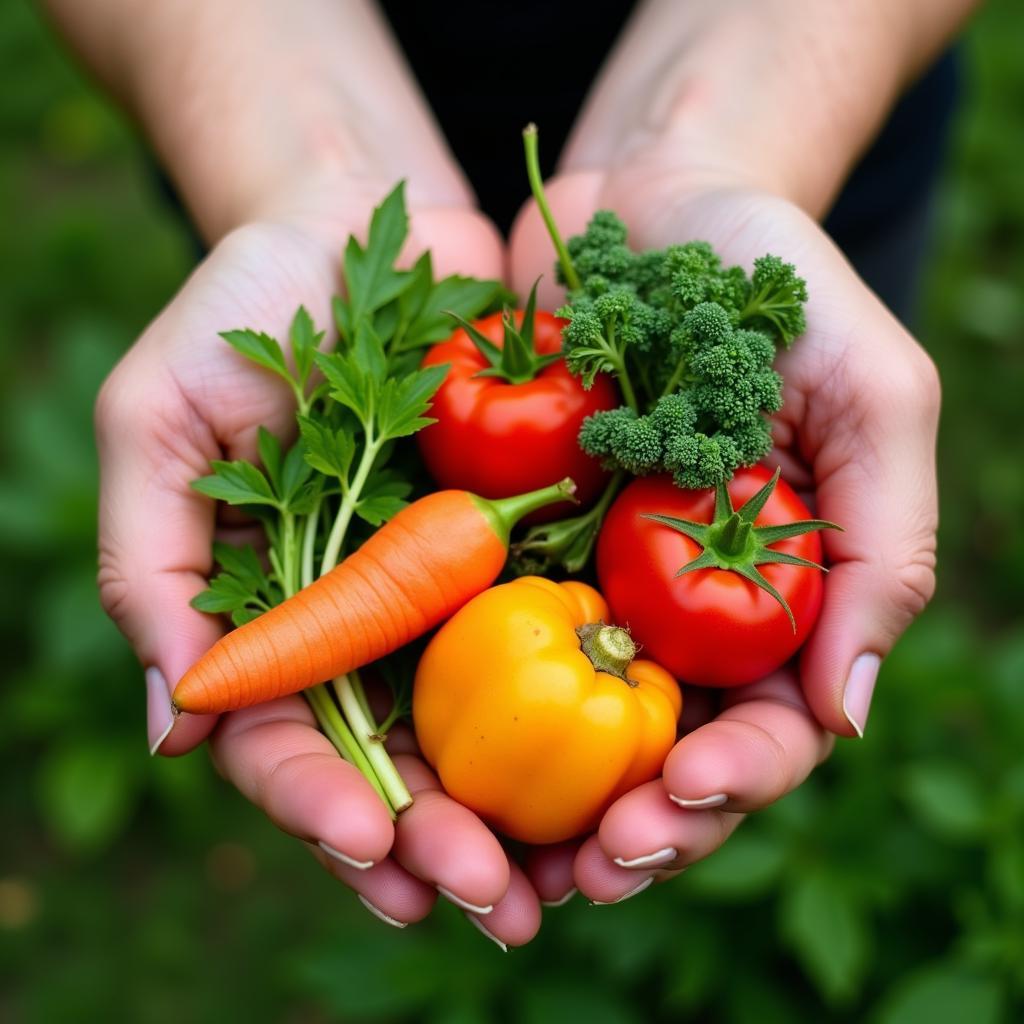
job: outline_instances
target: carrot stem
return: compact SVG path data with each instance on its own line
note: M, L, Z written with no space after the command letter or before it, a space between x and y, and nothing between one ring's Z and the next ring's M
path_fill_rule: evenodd
M344 714L350 723L356 741L369 761L387 795L389 806L397 813L412 805L413 799L405 784L387 753L372 721L368 720L353 687L351 679L347 675L337 677L334 681L334 687Z

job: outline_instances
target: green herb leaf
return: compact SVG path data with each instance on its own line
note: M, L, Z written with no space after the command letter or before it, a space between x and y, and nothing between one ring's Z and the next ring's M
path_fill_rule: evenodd
M347 480L355 450L355 441L350 432L344 429L332 429L329 425L307 417L299 417L299 426L304 445L304 458L311 467L321 473Z
M344 258L344 274L348 297L348 325L350 330L357 329L362 319L398 296L409 283L409 272L396 271L393 266L407 235L408 225L404 196L404 182L401 182L386 198L374 212L365 249L353 236L349 239Z
M202 612L215 614L233 611L247 606L253 599L253 594L239 579L229 574L220 574L210 581L209 588L194 596L190 602L192 607Z
M378 495L362 499L356 507L356 514L373 527L378 527L395 516L400 511L407 506L408 502L398 497L387 495Z
M211 463L214 474L192 482L192 487L199 492L232 505L252 504L279 507L279 503L274 494L269 482L262 472L250 463L240 460L229 462L216 460Z
M379 437L392 439L410 435L436 421L423 415L430 408L434 395L447 374L448 365L426 367L414 372L399 380L389 379L380 390L377 413Z
M388 367L384 344L370 321L363 321L357 326L350 356L353 361L366 371L367 376L378 382L382 382L388 377Z
M501 297L503 289L499 281L480 280L453 275L437 283L430 291L423 305L411 322L402 341L402 349L418 348L444 339L452 334L454 326L451 319L451 313L468 320L478 316Z
M353 355L336 353L316 353L315 362L328 381L331 397L337 402L354 413L361 423L366 427L371 417L373 384Z
M304 389L314 364L314 356L324 336L324 332L316 332L312 319L304 307L300 306L292 322L289 334L291 349L295 364L299 387Z
M265 472L275 493L280 494L281 452L280 443L276 437L264 427L260 426L258 430L258 452Z
M273 372L292 384L293 378L287 367L283 353L277 340L264 333L245 329L222 332L220 336L239 352L252 361Z
M279 496L286 506L290 506L312 473L312 467L305 458L305 449L303 443L300 439L289 451L285 457L281 466L280 479L278 490Z
M214 558L224 571L234 576L252 594L259 594L266 586L266 578L258 556L252 546L237 547L219 542L214 542L213 549Z

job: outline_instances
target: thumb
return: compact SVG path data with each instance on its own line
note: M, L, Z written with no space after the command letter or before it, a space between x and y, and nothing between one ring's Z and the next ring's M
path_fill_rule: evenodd
M219 455L211 438L206 445L187 404L170 381L142 368L139 350L132 350L106 381L96 405L96 428L100 462L99 583L102 605L132 644L146 672L148 735L151 753L182 754L199 744L212 730L217 716L174 715L169 695L180 676L222 633L215 618L193 610L188 601L204 588L210 565L214 521L212 503L191 489L190 481L205 473L211 456Z
M814 459L819 515L843 526L845 532L824 537L832 567L826 579L822 615L802 654L801 671L806 698L817 719L828 729L838 734L863 736L880 663L912 620L922 611L934 592L937 513L935 454L939 401L938 377L928 357L914 345L901 368L898 360L890 358L887 376L871 375L870 385L850 387L848 394L836 394L826 401L835 413L830 440Z

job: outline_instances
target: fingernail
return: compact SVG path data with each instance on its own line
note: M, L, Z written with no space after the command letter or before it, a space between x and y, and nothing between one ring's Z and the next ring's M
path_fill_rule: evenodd
M697 799L685 799L669 793L669 797L674 803L686 809L707 809L721 806L727 802L728 798L726 794L720 793Z
M357 860L347 855L322 841L318 841L318 845L327 855L348 866L361 870L366 870L374 865L374 861L370 860L363 861Z
M403 922L393 918L386 914L370 902L361 894L357 894L359 900L367 910L377 918L387 924L396 928L403 929L407 927L408 922Z
M595 900L591 901L591 906L612 905L623 902L647 889L654 881L653 874L637 886L616 899L611 901L599 901Z
M175 718L170 699L170 690L162 673L156 666L150 666L145 673L147 692L147 727L150 756L154 756L173 728Z
M439 885L437 891L456 906L464 910L473 914L484 915L491 913L493 909L493 905L481 906L474 905L462 899L447 889Z
M880 656L872 653L866 653L857 657L852 665L843 696L843 713L860 738L863 738L873 693L881 661Z
M494 935L484 926L482 922L471 913L467 912L465 916L481 933L497 945L503 952L508 953L508 945Z
M551 901L541 901L543 906L554 908L563 906L579 891L574 887L569 889L567 893L562 897L560 899Z
M620 857L614 859L614 863L624 868L657 867L669 863L678 857L678 851L674 848L664 848L649 854L627 860Z

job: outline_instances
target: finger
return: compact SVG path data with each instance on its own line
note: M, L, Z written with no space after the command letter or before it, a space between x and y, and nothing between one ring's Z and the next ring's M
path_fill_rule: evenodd
M493 833L475 814L443 793L437 778L419 758L403 754L395 757L395 763L414 798L413 804L401 814L397 823L394 850L394 858L412 874L436 887L439 892L462 909L483 915L491 913L509 888L510 870L508 857Z
M543 905L549 907L558 907L568 902L576 892L573 876L573 863L580 844L576 841L547 846L528 847L524 859L524 871Z
M469 911L464 915L479 931L506 952L509 946L521 946L530 941L539 931L541 920L541 909L537 894L522 869L514 863L510 865L510 880L506 891L490 913L483 917Z
M864 354L848 357L852 365L834 381L835 394L823 394L818 401L831 412L829 426L810 424L807 432L823 437L814 460L819 515L844 527L842 533L832 531L824 538L830 564L820 619L803 652L800 669L809 705L823 726L842 735L863 735L880 663L915 616L921 612L934 593L937 514L935 455L940 390L933 365L909 338L884 310L879 311L888 349L887 373L879 377L874 358Z
M413 209L410 228L410 236L403 253L403 262L411 262L423 252L430 250L435 278L440 279L453 274L489 279L502 280L505 275L505 259L503 239L494 224L480 212L469 208L464 209L425 207Z
M378 919L393 927L400 928L423 919L429 914L437 900L437 894L434 888L417 879L389 857L369 869L361 870L327 854L321 847L312 845L309 849L325 869L355 892L363 906Z
M311 710L303 698L292 696L225 715L209 741L216 769L283 830L307 842L321 845L326 853L355 869L366 869L386 857L394 841L394 829L389 814L374 789L354 766L341 758L326 737L317 730Z
M771 804L801 783L832 749L832 739L810 712L794 675L782 671L761 682L725 694L728 706L712 721L682 738L667 756L663 772L663 785L671 800L682 807L693 809L721 807L729 811L749 812ZM614 854L630 859L639 855L634 851L651 846L647 836L638 834L626 854Z
M175 384L157 373L147 380L134 370L137 357L130 354L104 386L97 404L96 421L100 464L99 583L102 605L128 638L146 670L148 725L151 752L182 754L204 739L216 721L215 716L172 715L170 691L183 673L222 634L219 620L190 608L189 601L204 588L210 567L213 526L212 503L190 488L190 481L206 473L210 458L220 455L215 442L190 416L187 403L178 400Z
M584 843L576 859L574 875L580 893L598 903L618 902L641 891L660 873L676 871L707 856L720 846L742 820L742 815L718 810L683 810L669 800L661 780L655 780L633 790L615 802L602 819L597 835Z

